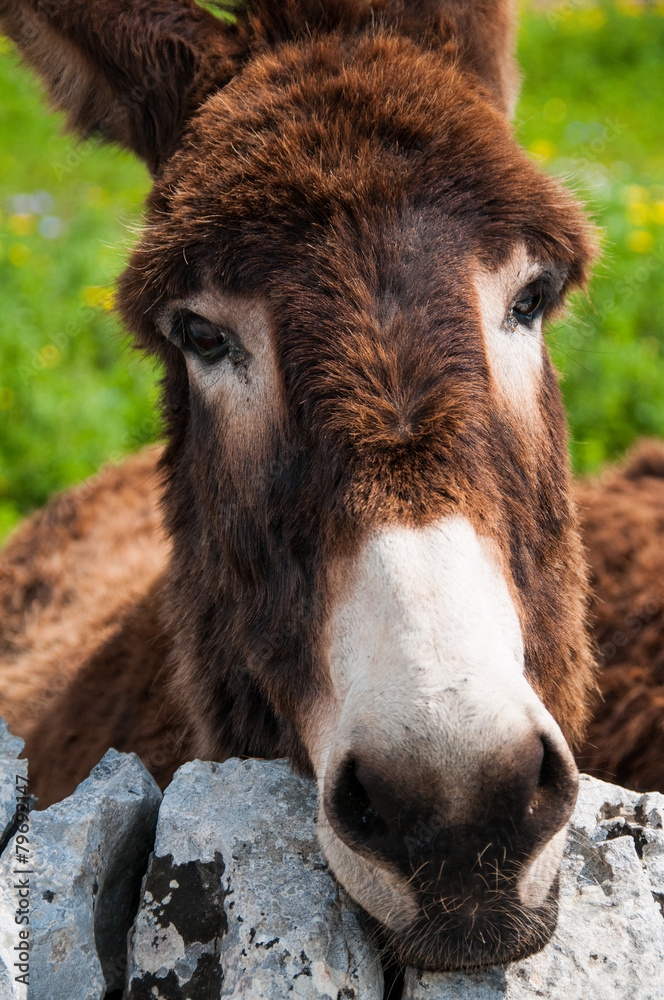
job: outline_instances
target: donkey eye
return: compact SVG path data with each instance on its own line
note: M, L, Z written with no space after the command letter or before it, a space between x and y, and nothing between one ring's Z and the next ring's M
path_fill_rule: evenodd
M515 330L520 326L530 326L543 310L544 304L544 295L540 285L533 283L523 289L513 303L507 315L507 323L511 330Z
M527 289L514 304L512 308L517 315L525 318L531 320L539 309L543 300L542 292L534 288L532 291Z
M229 345L228 334L207 320L192 313L185 313L180 316L181 335L184 348L192 346L200 356L206 360L211 361L217 360L227 353Z

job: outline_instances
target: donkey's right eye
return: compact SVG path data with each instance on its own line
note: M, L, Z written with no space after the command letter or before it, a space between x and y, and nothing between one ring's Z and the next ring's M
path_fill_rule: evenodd
M179 320L182 342L184 348L193 347L200 357L208 361L216 361L227 353L229 346L229 341L227 332L203 318L192 313L187 312L180 315Z

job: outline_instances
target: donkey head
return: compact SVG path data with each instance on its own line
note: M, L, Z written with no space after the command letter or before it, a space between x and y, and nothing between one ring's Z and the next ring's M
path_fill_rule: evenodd
M139 345L161 358L168 438L165 510L175 550L166 588L174 684L198 739L199 755L284 754L315 775L320 792L319 835L333 870L406 961L437 967L472 967L526 955L545 944L555 923L556 874L578 783L570 745L582 734L592 665L584 629L585 574L570 496L565 424L557 381L542 336L542 325L585 276L593 245L577 205L518 149L508 123L516 88L508 0L254 0L230 25L187 0L0 0L1 20L81 135L99 133L141 155L154 174L145 231L120 284L120 308Z

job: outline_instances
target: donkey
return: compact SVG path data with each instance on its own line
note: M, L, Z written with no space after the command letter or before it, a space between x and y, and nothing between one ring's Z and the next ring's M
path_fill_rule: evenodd
M5 557L1 597L10 626L4 641L5 713L36 751L35 784L47 793L48 766L66 768L97 727L116 748L155 751L170 725L169 704L181 715L182 739L169 742L153 768L166 774L185 757L285 756L318 782L320 843L337 878L376 921L401 960L429 968L470 968L524 957L545 945L556 923L557 872L579 780L571 749L582 739L595 669L586 627L587 577L570 483L564 411L541 330L572 289L584 284L594 252L594 234L577 203L518 148L509 124L518 86L509 0L250 0L230 26L190 0L0 0L0 21L79 136L98 135L139 155L154 175L144 232L119 283L118 309L139 347L161 360L167 445L159 461L166 538L157 539L146 495L148 456L58 500L16 536ZM70 662L41 646L31 687L31 654L43 614L63 639L70 617L85 649ZM51 671L60 677L36 720L23 708ZM151 547L147 567L134 555L118 590L126 553ZM93 591L78 595L80 573Z

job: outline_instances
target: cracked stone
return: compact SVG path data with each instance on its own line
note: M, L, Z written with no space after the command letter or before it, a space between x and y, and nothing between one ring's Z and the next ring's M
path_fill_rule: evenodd
M143 901L131 935L126 1000L218 1000L222 998L269 1000L288 995L303 1000L383 1000L383 981L379 956L367 939L361 912L332 878L315 838L316 790L312 781L294 775L285 761L231 760L223 764L196 761L182 766L164 795L153 856L143 886Z

